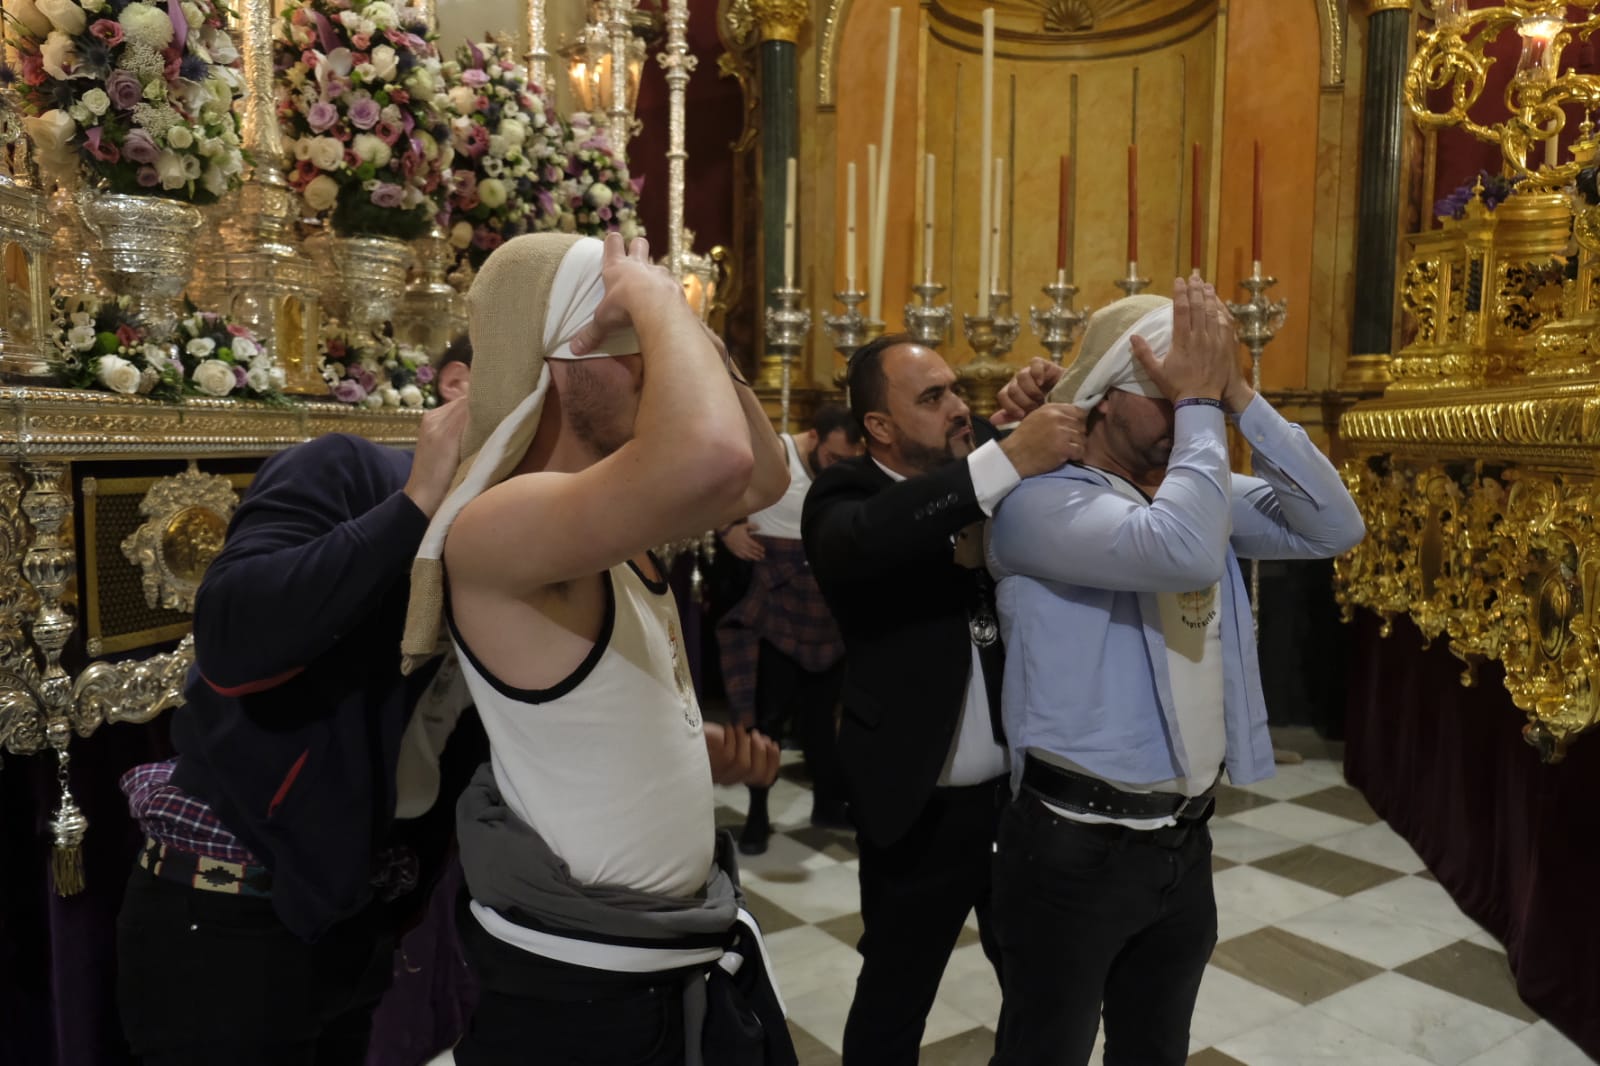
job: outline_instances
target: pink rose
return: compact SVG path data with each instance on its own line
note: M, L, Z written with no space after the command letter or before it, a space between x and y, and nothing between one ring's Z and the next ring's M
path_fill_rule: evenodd
M503 237L498 233L485 227L479 227L474 233L473 244L484 251L492 251L503 243Z
M381 115L381 108L376 101L369 97L364 97L354 101L349 107L349 115L352 125L361 130L370 130L379 122Z
M160 155L160 150L148 132L140 127L129 131L124 140L122 147L123 155L130 161L141 164L154 164Z
M362 34L352 35L351 42L354 48L359 51L365 51L370 48L371 44L370 35Z
M89 33L109 45L114 46L122 43L125 36L123 28L119 22L108 19L98 19L89 26Z
M373 190L371 194L371 202L377 206L387 208L397 208L402 205L404 197L404 190L400 185L380 182Z
M467 85L475 88L479 88L489 83L489 77L484 71L477 69L468 69L462 73L461 78L462 82Z
M143 99L143 87L138 77L129 71L118 68L108 76L105 89L114 106L121 110L130 110Z
M326 100L319 100L307 111L306 120L311 129L318 133L323 133L337 123L339 118L337 108Z
M227 332L232 336L237 337L243 337L249 339L254 339L253 331L243 326L230 324L227 328Z
M398 105L404 105L409 103L411 99L408 92L403 89L390 89L389 94L391 102Z
M333 397L340 402L351 404L357 404L363 401L367 394L360 384L350 379L343 379L333 389Z

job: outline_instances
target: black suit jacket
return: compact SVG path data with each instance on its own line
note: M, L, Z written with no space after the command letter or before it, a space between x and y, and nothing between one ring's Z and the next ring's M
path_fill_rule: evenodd
M809 565L841 631L847 652L839 752L858 829L875 844L889 845L908 832L930 797L949 752L965 701L972 659L969 614L977 599L973 572L953 562L953 536L983 518L966 461L953 463L938 471L897 483L865 455L832 465L817 478L803 503L802 534ZM973 420L980 443L995 436L989 425Z

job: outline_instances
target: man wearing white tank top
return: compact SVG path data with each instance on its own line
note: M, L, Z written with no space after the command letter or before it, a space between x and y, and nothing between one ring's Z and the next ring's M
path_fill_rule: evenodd
M475 381L462 475L429 531L416 563L405 650L412 657L440 637L442 614L490 738L492 759L457 808L462 862L472 900L461 919L464 947L483 988L480 1004L455 1058L460 1066L579 1060L676 1066L723 1061L710 1053L722 990L707 974L758 969L758 939L735 942L737 894L726 867L715 862L711 782L769 784L776 772L777 746L755 733L701 723L676 608L651 548L759 510L779 498L789 483L785 455L753 394L666 271L650 264L648 246L540 235L510 241L491 255L469 293ZM793 1062L786 1034L771 1033L749 1062ZM713 1013L699 1031L709 993Z

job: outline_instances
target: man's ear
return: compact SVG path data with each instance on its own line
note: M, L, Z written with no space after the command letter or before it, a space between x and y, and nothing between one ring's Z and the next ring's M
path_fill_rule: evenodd
M864 416L864 423L867 434L871 440L886 448L893 443L894 437L892 424L887 415L879 412L872 412Z

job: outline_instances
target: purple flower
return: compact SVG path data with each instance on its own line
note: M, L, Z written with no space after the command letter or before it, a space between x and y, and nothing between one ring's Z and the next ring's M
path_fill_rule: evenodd
M397 208L402 205L404 197L404 191L402 187L396 184L380 182L373 190L370 197L373 204L385 208Z
M318 100L308 111L306 117L307 122L313 131L320 133L327 130L337 123L339 117L337 109L332 103L324 100Z
M477 88L487 85L490 79L484 71L477 69L468 69L462 73L461 80L466 85Z
M87 131L85 137L85 146L92 156L103 162L114 163L118 162L120 158L120 151L114 142L105 138L103 127L95 126Z
M347 378L339 382L333 389L333 395L336 400L349 404L357 404L365 399L367 392L360 384L353 380Z
M381 109L375 100L369 97L361 97L352 102L349 109L349 114L352 125L361 130L369 130L378 123L381 117Z
M154 164L159 157L160 150L148 132L140 127L129 131L124 140L122 148L124 156L133 162L140 164Z
M141 167L136 174L136 179L141 187L152 188L160 184L160 175L153 166L146 165Z
M371 393L377 386L377 379L371 372L362 367L354 368L355 377L364 392Z
M118 108L124 110L131 109L141 101L143 96L143 88L138 77L129 71L120 69L112 72L107 79L105 88L113 103Z
M425 385L430 383L434 380L435 372L432 366L428 365L423 365L416 370L416 380L419 385Z
M232 367L235 378L237 387L244 387L247 383L247 372L245 368L236 364Z

